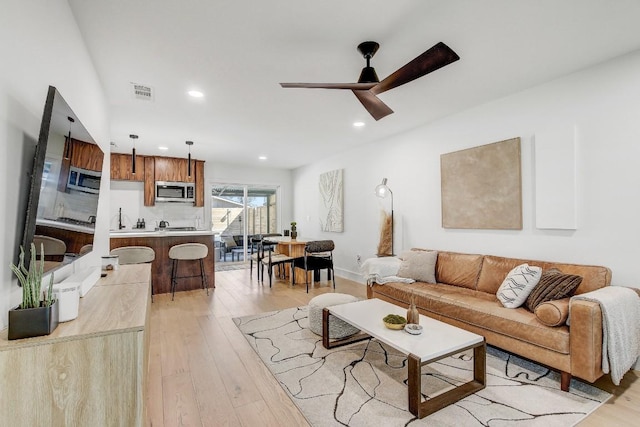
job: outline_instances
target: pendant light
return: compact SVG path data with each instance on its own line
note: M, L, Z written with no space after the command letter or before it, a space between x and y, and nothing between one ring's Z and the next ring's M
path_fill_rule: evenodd
M69 160L71 156L71 143L72 145L71 138L71 129L72 125L75 121L73 117L68 116L67 118L69 122L69 130L67 140L66 151L65 149L64 159Z
M192 145L193 145L193 141L185 141L186 145L189 146L188 161L188 177L191 177L192 173L191 160L191 154L190 150Z
M137 138L138 140L138 135L132 134L129 135L133 142L132 155L132 164L131 168L132 174L136 174L136 153L135 142Z

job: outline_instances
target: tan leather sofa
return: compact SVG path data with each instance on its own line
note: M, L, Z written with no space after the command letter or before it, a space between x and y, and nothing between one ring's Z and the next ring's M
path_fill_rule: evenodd
M401 283L373 284L367 290L368 298L378 298L402 306L407 306L412 292L416 295L416 304L422 314L473 332L485 337L487 343L547 366L561 372L561 389L567 392L572 375L592 383L602 375L602 314L598 304L585 301L558 300L554 306L570 308L570 325L548 326L542 323L535 314L523 307L512 309L503 307L496 296L496 292L511 269L525 262L543 269L556 268L564 273L582 276L583 280L575 293L580 294L610 285L612 271L605 267L517 259L486 255L438 252L435 284L417 282L410 284Z

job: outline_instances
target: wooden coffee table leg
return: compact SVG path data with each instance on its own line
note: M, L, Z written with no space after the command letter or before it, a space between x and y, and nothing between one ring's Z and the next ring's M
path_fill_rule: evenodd
M372 338L367 334L361 332L346 338L342 339L337 339L333 341L330 341L329 332L329 324L330 312L328 308L323 308L322 319L322 330L323 346L327 349L329 349L341 346L360 341Z
M448 356L459 353L465 350L459 350L454 353L448 354L438 358L421 363L420 358L412 354L408 355L408 401L409 411L419 418L423 418L484 388L486 384L486 342L485 341L473 347L474 353L474 379L468 382L422 402L421 389L421 367L426 364L434 362Z

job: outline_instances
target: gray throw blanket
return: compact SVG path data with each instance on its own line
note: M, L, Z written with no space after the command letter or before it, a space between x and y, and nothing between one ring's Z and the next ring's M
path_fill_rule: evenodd
M611 373L611 379L615 385L619 385L622 378L627 371L632 368L640 354L640 297L633 289L620 286L607 286L594 291L574 296L571 300L585 300L599 303L603 316L603 334L602 369L604 373Z

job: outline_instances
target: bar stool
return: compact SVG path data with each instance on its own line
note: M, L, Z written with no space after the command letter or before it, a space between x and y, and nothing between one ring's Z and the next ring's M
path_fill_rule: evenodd
M145 263L152 263L155 259L155 252L152 248L144 246L125 246L121 247L115 248L110 251L110 255L118 255L118 265L140 264ZM152 273L151 284L151 300L154 301L154 296L153 275Z
M177 279L196 277L201 277L202 285L206 290L208 296L208 285L203 260L208 256L208 248L206 245L199 243L187 243L183 244L175 245L170 248L168 256L172 261L171 286L172 296L173 301L175 294L175 290L177 283ZM178 266L178 260L199 260L200 268L200 275L182 276L177 276Z

